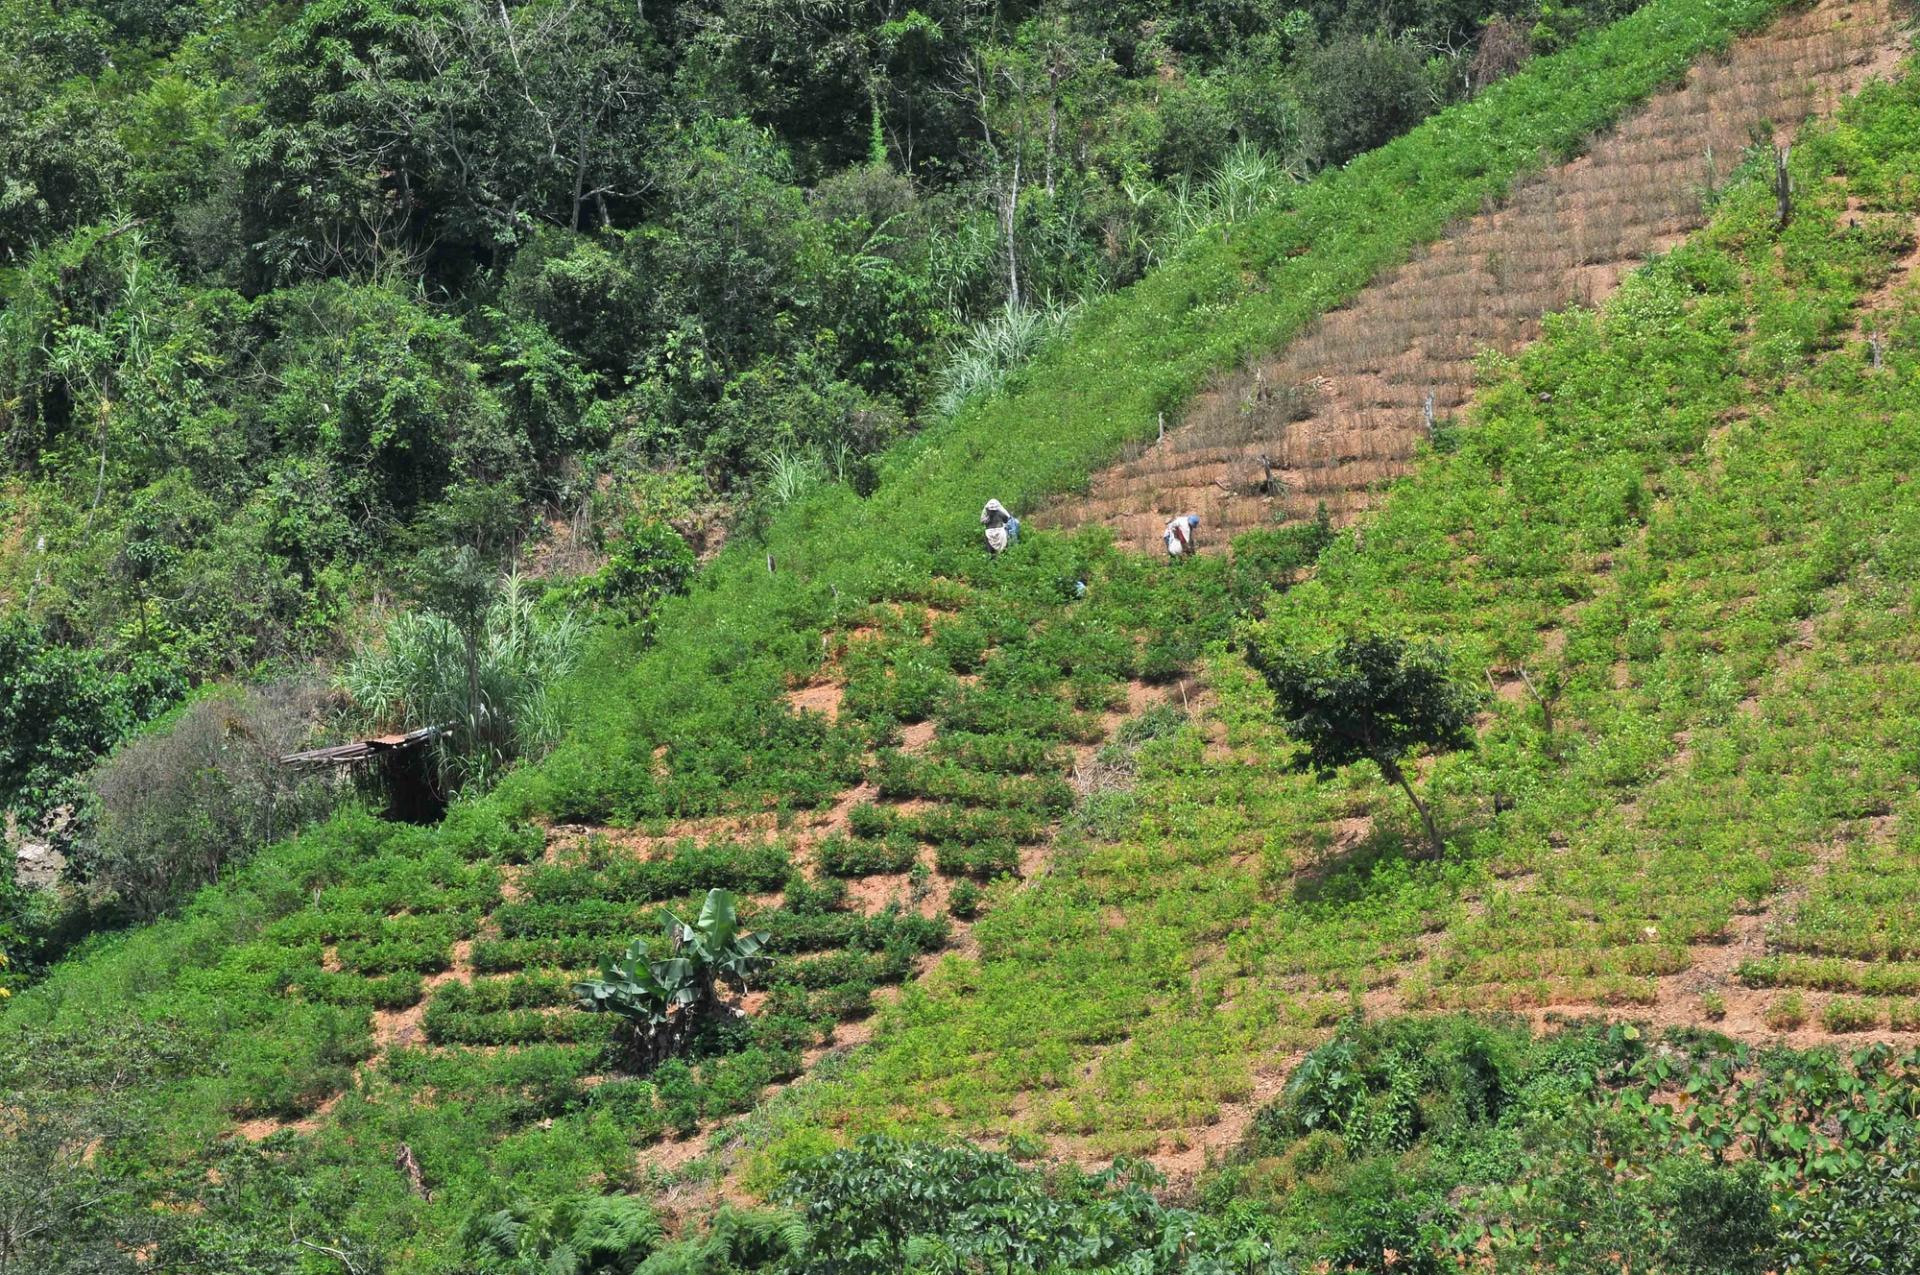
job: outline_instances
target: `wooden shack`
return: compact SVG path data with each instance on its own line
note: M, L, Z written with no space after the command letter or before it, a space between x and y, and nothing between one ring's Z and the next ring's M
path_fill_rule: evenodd
M387 734L314 749L285 754L278 759L292 768L347 767L356 769L356 779L381 793L386 803L386 817L407 822L424 823L439 819L447 800L439 784L430 746L453 733L451 725L434 725L402 733Z

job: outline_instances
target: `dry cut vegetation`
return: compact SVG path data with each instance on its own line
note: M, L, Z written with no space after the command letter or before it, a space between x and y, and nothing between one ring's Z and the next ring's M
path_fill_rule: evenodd
M1107 524L1130 546L1152 547L1172 514L1198 511L1212 546L1249 527L1312 517L1322 505L1340 522L1351 518L1385 482L1407 471L1417 446L1469 399L1482 352L1510 353L1537 338L1546 313L1602 302L1632 267L1702 225L1714 200L1758 148L1786 141L1802 119L1825 112L1872 77L1889 74L1905 46L1905 19L1888 0L1825 0L1695 66L1683 85L1658 95L1580 158L1526 180L1501 207L1488 207L1420 256L1314 323L1281 353L1222 377L1195 398L1178 430L1093 478L1089 492L1043 515L1045 525Z

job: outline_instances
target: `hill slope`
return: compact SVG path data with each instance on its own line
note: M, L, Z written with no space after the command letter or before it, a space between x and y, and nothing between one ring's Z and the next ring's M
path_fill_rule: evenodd
M502 1196L645 1186L686 1167L657 1141L749 1107L860 1014L873 987L917 972L964 877L1018 866L950 956L881 1017L873 1049L792 1090L750 1132L777 1140L769 1165L868 1126L1038 1134L1069 1160L1144 1150L1183 1172L1228 1146L1295 1056L1353 1008L1668 1006L1690 972L1721 978L1730 1016L1785 1000L1759 984L1859 984L1823 1027L1905 1032L1910 888L1893 823L1906 761L1887 746L1913 692L1884 635L1906 594L1909 324L1887 311L1887 366L1872 370L1848 333L1912 244L1913 89L1877 90L1844 124L1801 147L1796 220L1776 236L1763 194L1742 186L1704 239L1656 263L1601 316L1560 318L1364 530L1326 545L1312 580L1263 602L1322 547L1310 529L1174 575L1090 537L1033 536L1000 563L982 560L970 521L983 489L1018 499L1082 472L1227 354L1284 333L1505 179L1541 143L1569 145L1729 28L1765 16L1673 0L1334 179L1235 243L1208 248L1095 314L1018 397L975 410L900 456L874 499L827 491L784 516L765 550L732 549L643 655L611 636L576 696L581 726L566 749L429 833L348 817L268 853L177 921L96 945L7 1013L14 1081L43 1064L55 1108L103 1085L134 1122L107 1145L131 1192L196 1219L163 1235L167 1265L295 1239L416 1269L460 1269L462 1222ZM1453 850L1444 864L1410 864L1396 807L1362 776L1319 788L1290 775L1259 695L1223 644L1236 608L1263 604L1265 640L1283 641L1353 618L1449 637L1459 666L1502 687L1477 749L1433 767ZM709 884L750 893L782 946L787 976L735 1049L643 1079L608 1074L601 1021L553 1011L574 971ZM1787 939L1738 986L1706 968L1772 917ZM1511 693L1520 664L1566 683L1552 741ZM1321 234L1354 206L1380 208L1377 233ZM1073 833L1041 857L1072 768ZM1207 646L1208 701L1180 679ZM1242 292L1256 266L1300 289ZM1812 615L1810 656L1782 658ZM1825 844L1845 847L1823 876L1811 871ZM1796 964L1788 947L1852 958ZM1183 728L1175 702L1219 724Z
M1366 505L1368 494L1405 469L1426 433L1426 407L1444 421L1472 396L1476 361L1487 348L1510 354L1536 339L1547 312L1602 302L1633 267L1703 223L1714 194L1724 187L1764 133L1785 144L1799 122L1892 69L1908 44L1893 6L1827 1L1794 13L1694 69L1684 85L1664 91L1575 163L1531 176L1501 207L1480 212L1413 261L1318 320L1280 355L1257 360L1199 393L1164 441L1093 478L1088 494L1047 510L1046 525L1103 523L1134 548L1154 548L1166 520L1177 512L1198 511L1216 539L1279 519L1307 519L1322 505L1342 522Z
M1208 663L1212 724L1149 749L1125 832L1055 853L1053 874L1010 897L977 927L978 961L951 961L882 1020L873 1057L814 1104L828 1126L1037 1134L1070 1159L1147 1152L1185 1171L1232 1145L1305 1047L1343 1016L1452 1008L1521 1010L1538 1019L1596 1013L1708 1028L1753 1042L1918 1041L1911 752L1902 744L1920 707L1906 620L1920 510L1911 497L1915 297L1907 285L1917 212L1906 189L1920 118L1911 83L1877 92L1797 147L1795 220L1776 236L1764 188L1739 187L1707 232L1636 274L1602 313L1554 317L1541 343L1501 369L1475 409L1355 533L1335 539L1312 578L1272 603L1253 640L1292 644L1358 623L1445 639L1463 672L1494 683L1476 750L1437 761L1428 778L1452 847L1445 863L1410 862L1417 827L1392 788L1361 775L1319 785L1290 773L1291 749L1267 726L1266 692L1228 652ZM1555 692L1551 734L1519 675ZM1863 332L1907 349L1875 369Z

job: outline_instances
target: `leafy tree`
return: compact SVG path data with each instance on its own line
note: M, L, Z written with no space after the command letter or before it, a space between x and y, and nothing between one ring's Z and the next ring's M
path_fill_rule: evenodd
M11 262L23 254L51 227L66 227L104 215L113 205L113 192L129 161L115 136L111 104L91 90L87 77L99 74L112 54L97 17L84 6L35 4L28 9L0 14L0 57L6 58L8 90L0 96L0 260Z
M684 591L695 567L694 555L684 538L668 524L656 518L634 515L628 517L608 547L608 561L587 584L590 595L599 600L619 605L636 617L645 617L665 598Z
M1278 718L1303 750L1293 760L1296 768L1326 775L1359 761L1369 761L1403 789L1420 817L1432 855L1444 854L1444 846L1429 807L1419 798L1402 765L1414 750L1452 751L1470 745L1477 698L1453 678L1440 648L1389 635L1367 634L1345 637L1328 649L1271 649L1253 641L1246 649L1248 659L1274 693Z
M412 582L420 605L451 627L459 642L466 694L460 719L478 736L483 709L480 692L480 650L485 634L488 615L496 600L499 576L471 545L460 545L424 551L415 561Z
M0 804L34 818L53 806L79 798L79 780L97 756L156 713L185 688L175 671L156 660L138 658L127 668L117 668L98 651L81 650L54 641L43 628L17 615L0 621Z
M1337 165L1396 136L1422 119L1435 103L1428 90L1420 56L1403 42L1378 35L1336 37L1305 58L1301 79L1303 103L1315 121L1318 136L1317 157L1322 164Z

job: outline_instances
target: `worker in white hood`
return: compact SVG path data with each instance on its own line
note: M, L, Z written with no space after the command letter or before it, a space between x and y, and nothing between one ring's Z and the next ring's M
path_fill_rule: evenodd
M983 508L980 515L980 522L985 528L985 540L990 551L997 555L1017 540L1020 524L997 499L990 499Z
M1168 523L1163 534L1166 550L1170 558L1176 558L1193 553L1200 519L1197 514L1178 516Z

